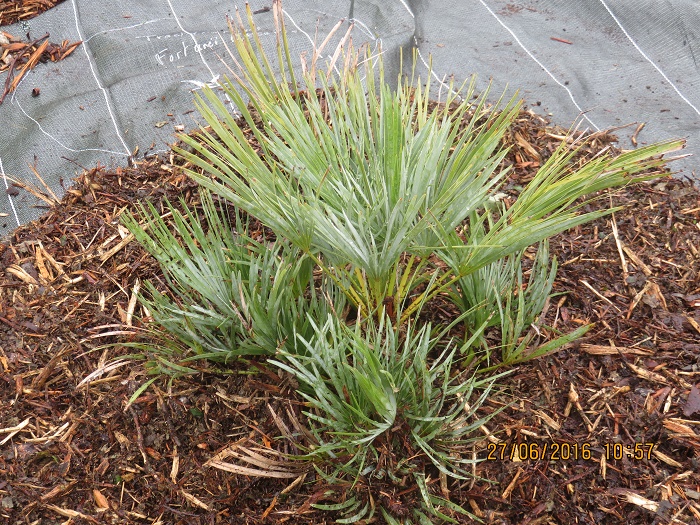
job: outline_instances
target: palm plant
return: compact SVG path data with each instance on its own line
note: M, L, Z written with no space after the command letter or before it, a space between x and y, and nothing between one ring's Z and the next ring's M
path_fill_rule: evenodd
M316 325L316 333L310 341L298 336L302 350L292 353L282 350L272 363L292 374L299 382L301 395L306 399L313 444L306 446L308 453L295 459L331 466L330 470L319 471L331 487L346 482L351 496L341 505L316 505L327 510L343 510L347 521L368 517L375 509L368 498L361 499L354 488L361 486L369 489L383 480L398 483L409 476L421 489L420 502L414 510L419 514L443 515L439 507L446 506L451 511L468 514L466 510L435 495L424 484L431 471L453 478L465 478L475 462L471 457L471 446L481 438L477 431L491 416L480 418L475 413L489 395L496 381L503 375L475 378L473 372L454 370L459 348L443 338L450 325L440 333L433 333L429 324L419 329L409 323L402 335L394 330L386 315L377 322L370 318L351 329L336 317L330 316L323 325ZM482 325L471 337L477 338L486 325ZM436 351L440 354L433 359L428 356Z
M203 130L199 138L182 137L193 151L179 151L191 162L207 171L207 175L191 172L193 179L250 213L307 254L334 279L354 304L375 312L389 299L398 304L409 295L411 289L423 284L428 256L441 237L439 231L454 229L470 211L481 207L502 175L494 173L505 153L497 150L501 137L518 111L518 103L511 99L500 112L486 111L486 94L473 106L474 82L470 85L463 102L453 105L456 95L450 95L445 104L433 109L428 96L429 86L421 88L400 80L399 90L392 90L385 81L381 60L349 50L341 75L306 73L304 94L290 92L285 81L289 71L294 91L297 87L288 58L279 63L283 82L276 81L252 25L253 40L241 29L235 29L235 46L240 56L241 76L224 83L224 91L236 104L256 137L253 146L213 90L204 91L208 104L199 98L197 106L212 130ZM242 88L251 101L249 106L236 88ZM411 257L408 265L400 263L407 253ZM318 77L321 87L317 93L314 82ZM279 55L289 57L286 45ZM364 58L365 67L357 65Z
M425 298L435 296L465 276L562 231L610 212L606 210L578 214L582 203L574 204L580 197L651 176L633 176L662 165L659 155L682 146L680 141L668 141L635 150L615 158L602 157L573 172L568 166L577 149L563 143L515 202L475 244L462 242L453 230L471 214L476 214L476 226L486 220L489 200L508 171L497 168L506 153L498 144L518 113L520 103L514 98L487 108L487 92L474 102L475 82L469 84L461 102L457 102L457 89L450 89L443 105L430 103L430 84L400 77L394 90L385 82L382 57L339 47L327 71L316 69L317 51L300 84L294 74L282 18L277 16L279 81L260 42L249 10L250 37L242 23L231 27L238 58L231 54L239 69L223 85L224 92L239 108L255 139L251 141L214 91L204 88L204 98L197 96L197 107L209 126L198 137L182 136L189 149L178 150L186 159L206 172L188 171L196 181L257 218L304 253L337 283L351 302L375 314L388 303L403 304L419 286L424 289L404 311L404 322ZM433 251L451 263L451 269L431 281L428 257ZM341 72L334 69L338 56L343 56Z
M278 348L294 343L294 338L299 334L309 337L314 333L313 319L326 317L337 308L343 311L345 300L325 282L315 282L310 259L283 239L257 241L248 235L248 222L241 217L229 217L216 205L208 191L201 190L202 214L182 203L183 213L170 203L166 204L168 223L151 204L140 207L140 215L150 227L142 229L134 216L127 214L123 222L163 268L165 278L175 297L171 298L159 292L152 283L146 283L147 296L142 299L156 323L188 349L179 359L171 351L155 353L158 370L175 374L195 372L186 365L194 360L207 359L220 362L231 362L236 356L274 355ZM145 349L147 345L132 343L135 348ZM172 343L171 338L162 338L161 343Z
M599 191L656 176L663 154L681 147L683 141L667 141L615 156L601 156L575 170L569 166L581 143L562 143L509 208L493 202L507 175L501 139L518 114L520 102L502 97L490 107L487 93L475 98L475 82L451 90L442 105L430 101L430 87L412 74L389 87L380 56L352 48L347 31L324 71L317 65L324 41L299 76L294 70L280 4L275 0L273 11L277 28L276 67L265 53L248 7L248 33L240 17L231 27L234 44L232 80L224 80L223 91L242 113L237 119L213 90L205 87L195 103L207 124L196 136L181 136L185 146L176 149L194 168L186 172L201 185L203 218L190 208L181 213L171 206L172 226L151 207L142 207L148 230L129 217L126 225L163 266L174 297L167 298L151 286L147 304L155 320L190 350L178 364L162 361L163 369L186 371L187 362L203 358L226 361L240 355L263 354L296 378L307 404L308 431L298 460L310 461L331 485L369 486L374 482L412 477L423 498L411 516L419 522L467 511L429 490L427 475L460 478L470 473L464 451L485 419L477 414L499 376L475 373L482 360L473 349L481 347L491 357L484 333L488 328L501 329L501 364L513 364L550 351L585 332L586 327L531 350L532 335L522 335L538 317L550 292L557 264L550 259L545 239L611 211L580 211ZM420 324L420 310L440 294L446 294L463 313L440 333ZM239 218L233 220L214 204L209 191L229 202L238 212L257 219L274 232L275 242L253 240ZM370 517L377 507L356 493L341 504L318 507L344 511L346 523ZM526 248L542 242L525 288L521 260ZM464 321L467 333L459 346L446 337L449 328ZM385 506L378 506L389 523L397 522ZM347 317L346 302L355 307L354 321Z

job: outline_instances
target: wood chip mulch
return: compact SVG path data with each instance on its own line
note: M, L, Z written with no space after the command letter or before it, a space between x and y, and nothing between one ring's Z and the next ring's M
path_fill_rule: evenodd
M58 44L50 43L48 33L39 38L25 41L0 30L0 72L9 71L5 79L4 85L0 94L0 104L2 104L6 97L15 90L26 73L34 68L38 63L57 62L69 56L82 42L80 41L72 42L65 40ZM35 97L40 96L40 88L34 88L31 95Z
M143 280L158 280L161 271L119 223L119 216L141 199L161 207L163 198L197 200L197 190L174 159L151 158L117 170L97 168L81 173L64 198L41 219L16 230L0 248L0 417L0 520L4 523L146 523L193 524L236 523L331 523L335 517L309 507L321 498L309 475L304 483L239 476L203 466L213 455L244 437L269 445L279 433L272 416L296 398L292 387L260 363L253 374L219 373L204 369L196 376L170 382L160 378L129 408L126 401L148 378L139 362L113 361L129 349L99 347L118 338L92 338L128 323L138 327L141 309L134 297ZM474 467L478 478L446 487L452 497L489 524L643 524L700 522L700 191L688 182L669 177L623 189L603 198L626 209L555 238L550 244L561 265L546 322L564 333L591 321L596 326L584 339L558 353L517 367L483 409L482 414L512 403L485 426L476 457L489 459ZM531 112L523 112L509 139L514 146L507 160L515 169L510 185L517 188L557 144L563 130L552 128ZM611 137L600 135L588 154L610 143Z
M65 40L58 44L48 42L49 34L33 40L28 32L25 40L0 30L0 72L9 71L0 95L0 105L6 97L16 89L24 75L39 63L54 62L62 60L71 54L82 42L72 42ZM0 0L0 26L10 25L17 22L29 20L63 2L65 0ZM40 95L40 88L34 88L31 95L35 97Z
M13 24L19 21L26 21L63 2L65 0L0 0L0 26Z

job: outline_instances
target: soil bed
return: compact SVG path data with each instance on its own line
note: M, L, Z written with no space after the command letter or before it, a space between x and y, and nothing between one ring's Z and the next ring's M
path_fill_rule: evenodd
M238 476L203 465L212 456L243 437L267 444L279 433L272 416L300 403L289 383L261 363L238 366L257 370L253 374L219 373L203 368L200 375L171 382L161 378L126 411L127 399L147 378L140 363L125 361L86 384L80 381L128 351L118 346L106 351L94 349L117 338L90 338L130 322L138 327L140 307L131 300L140 282L159 279L159 268L119 224L119 215L142 199L161 207L163 197L197 202L197 189L173 159L150 159L120 170L93 169L82 173L63 199L41 219L18 229L0 249L0 363L2 367L0 429L0 516L7 523L282 523L328 523L334 516L309 508L323 496L323 487L307 479L289 489L291 481ZM671 177L629 187L603 198L626 209L610 216L557 237L550 244L561 265L554 291L563 293L549 307L546 323L566 333L590 321L596 326L584 339L558 353L521 366L502 382L502 390L487 403L485 411L513 403L484 428L484 439L475 450L478 458L494 457L475 466L476 476L496 482L472 481L449 486L450 495L488 523L691 523L700 521L700 221L700 192L689 183ZM506 161L515 168L509 184L512 189L528 180L542 158L557 145L563 130L550 128L535 113L523 112L507 141L514 145ZM611 137L600 134L586 153L590 155L610 143ZM410 503L410 495L390 494L398 511Z

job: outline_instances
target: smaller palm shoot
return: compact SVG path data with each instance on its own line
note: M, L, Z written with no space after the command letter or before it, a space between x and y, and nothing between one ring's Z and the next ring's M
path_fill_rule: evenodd
M364 488L378 498L377 487L403 483L407 477L418 483L431 475L461 478L468 476L475 461L471 454L473 444L482 438L478 430L489 418L479 418L476 412L489 396L499 376L477 377L455 367L460 348L444 338L446 330L434 334L428 324L419 329L408 323L403 334L399 334L385 315L377 322L370 318L351 329L336 317L330 316L323 324L315 325L316 333L311 339L296 338L301 348L293 352L281 350L272 362L295 377L309 409L305 412L314 441L304 456L295 458L313 462L330 485L341 483ZM433 504L438 501L432 491L427 491L419 508L434 515L440 514ZM356 513L372 511L373 505L361 506L358 499L353 507L345 510ZM466 513L460 506L452 505L451 509ZM472 337L478 337L485 324Z
M205 189L200 194L202 205L201 214L183 204L184 213L169 203L166 207L170 221L166 221L152 205L142 206L140 215L148 226L147 230L140 227L134 216L127 215L124 222L137 239L159 262L174 297L161 293L150 283L146 284L147 296L143 300L154 320L187 349L177 357L177 349L167 344L171 338L162 338L162 351L157 353L160 369L174 374L195 372L185 366L195 360L206 359L219 362L230 362L238 356L274 355L277 349L293 342L297 333L310 336L314 333L312 319L326 316L337 308L342 312L345 304L344 297L322 280L316 283L313 274L313 262L298 249L281 239L257 241L248 235L248 223L240 215L236 217L227 216ZM144 345L137 343L130 345L143 349Z

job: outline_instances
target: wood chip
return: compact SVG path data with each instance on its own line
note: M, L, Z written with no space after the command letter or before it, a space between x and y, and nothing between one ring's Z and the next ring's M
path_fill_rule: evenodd
M131 242L134 238L134 234L129 234L129 235L107 252L101 255L100 258L101 263L105 262L115 254L118 252Z
M293 481L293 482L280 492L280 494L287 494L291 492L297 487L303 483L307 476L307 473L303 473Z
M18 278L22 281L28 284L32 284L37 285L39 284L35 278L28 273L21 267L17 265L12 265L6 268L6 272L11 274Z
M170 478L173 484L177 484L177 477L179 472L179 468L180 458L177 451L177 445L174 445L173 452L173 459L170 474Z
M682 468L682 464L663 453L655 449L654 449L652 453L653 455L666 464L675 468Z
M695 438L700 437L692 428L684 424L672 419L668 419L663 421L663 425L675 435L670 437L690 437Z
M646 356L650 356L654 354L653 351L636 348L611 346L607 346L586 344L581 344L581 349L585 352L592 355L615 355L626 354Z
M651 382L659 383L664 384L668 384L667 379L663 376L657 373L649 371L643 368L630 364L626 365L636 374L641 378Z
M623 245L622 249L632 261L636 266L638 266L647 277L651 276L653 273L651 269L627 246Z
M584 286L590 290L597 296L604 301L613 307L619 312L621 312L621 310L609 299L604 296L599 292L585 280L580 280L580 281Z
M211 511L211 507L203 502L193 495L190 494L183 490L180 490L181 494L184 496L187 501L194 505L207 511Z
M700 326L695 319L687 315L684 315L684 316L694 329L699 333L700 333Z
M651 500L645 498L633 492L629 491L626 495L626 499L628 502L643 508L652 512L656 512L659 508L659 504Z
M65 517L71 518L80 518L88 520L92 523L96 523L96 520L90 516L74 510L62 508L55 505L50 504L46 504L44 507L55 512Z
M73 481L66 484L60 484L54 487L47 493L41 496L40 501L44 503L52 500L59 496L63 495L68 494L75 485L76 485L77 481Z
M106 497L97 489L93 489L93 497L98 508L99 509L103 509L105 510L110 508L109 503Z
M545 413L539 410L535 410L534 413L543 420L544 423L555 431L559 431L562 426Z
M645 126L646 122L641 122L637 127L630 139L634 147L638 146L637 145L637 138L639 134Z
M516 473L511 481L504 491L501 496L502 499L508 499L514 488L518 479L523 472L523 469L519 466Z
M133 315L138 297L139 292L141 283L138 277L135 281L130 299L128 305L126 315L126 325L130 327L132 326Z
M30 418L27 418L18 425L12 427L8 427L0 429L0 434L6 433L10 434L4 438L0 443L0 446L4 444L8 441L15 435L27 426L30 422Z

